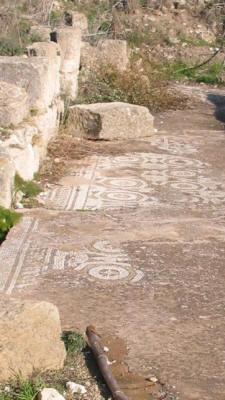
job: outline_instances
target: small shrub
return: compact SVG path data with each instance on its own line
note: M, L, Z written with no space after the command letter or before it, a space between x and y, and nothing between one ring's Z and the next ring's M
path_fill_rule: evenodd
M39 194L42 190L40 186L36 183L33 181L25 181L18 175L16 175L14 180L14 184L15 192L21 191L24 193L24 197L26 198L33 197Z
M4 208L0 206L0 243L2 243L11 227L17 223L21 217L21 215L19 214Z
M2 37L1 39L0 37L0 55L3 56L16 56L21 55L25 53L25 47L21 47L21 46L18 42L13 39L7 38Z
M4 386L1 390L0 395L0 400L34 400L39 390L43 389L46 386L44 382L41 378L31 376L28 380L23 378L21 373L19 373L19 375L15 377L16 378L10 380L7 386L9 391L8 392L4 391Z
M163 71L161 71L154 66L149 64L144 67L146 71L140 72L134 68L132 70L123 72L119 71L113 65L105 65L100 67L94 71L93 70L85 81L80 83L79 95L76 102L79 103L115 102L113 101L125 102L148 107L152 111L157 111L163 109L175 108L181 103L180 98L172 92L168 90L168 83Z
M49 21L50 19L50 24L52 28L53 28L59 24L61 22L63 18L63 14L61 12L51 11Z
M86 347L86 343L83 338L82 335L76 332L72 331L64 331L62 335L62 339L64 342L67 352L74 352L79 353Z
M18 380L18 388L16 389L17 395L17 400L33 400L37 394L39 390L44 388L45 386L44 382L41 380L31 380L26 379L25 381L22 377L19 377Z
M34 109L30 109L30 114L32 117L37 115L38 114L38 110L33 108Z

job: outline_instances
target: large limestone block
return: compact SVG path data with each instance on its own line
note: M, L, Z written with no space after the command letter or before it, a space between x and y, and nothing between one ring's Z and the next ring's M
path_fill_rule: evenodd
M129 64L129 53L126 41L122 40L117 40L105 39L99 41L97 46L92 46L86 42L82 42L81 53L81 62L82 70L91 70L98 66L110 64L116 67L119 71L124 71L128 68Z
M78 105L69 108L68 126L74 135L94 140L99 139L104 139L108 140L119 139L135 138L149 136L154 133L153 124L153 117L146 107L128 104L128 103L115 102L113 103L102 103Z
M77 95L78 87L78 80L80 61L81 37L81 33L80 29L76 29L68 27L66 28L61 28L56 31L52 37L58 44L60 48L61 62L60 70L61 80L61 86L62 92L66 94L68 98L75 99Z
M48 58L42 57L10 57L0 56L0 72L1 80L22 87L27 93L31 109L32 108L42 109L52 104L52 99L57 95L58 85L56 84L55 67L49 60Z
M65 14L65 24L74 27L72 28L76 28L80 29L83 34L87 33L88 31L88 21L86 16L82 13L75 11L67 11Z
M27 47L28 53L30 57L34 56L39 57L43 57L48 59L50 68L49 67L50 76L48 81L49 85L48 89L52 95L51 100L56 96L59 95L60 89L60 78L59 74L61 58L60 57L60 51L59 47L56 43L52 42L36 42L31 45ZM50 78L54 77L54 79Z
M129 62L128 49L127 45L127 41L123 40L104 39L100 41L99 40L97 47L98 50L101 63L114 65L121 71L123 71L127 69Z
M50 38L51 28L47 26L37 25L32 25L30 29L30 33L34 36L32 37L38 38L35 40L41 40L46 42L50 41Z
M95 69L99 64L99 52L96 46L93 46L88 43L83 41L81 45L81 58L80 62L82 71L82 73L86 73Z
M63 114L64 110L64 105L63 101L59 98L56 98L52 105L42 112L38 112L32 119L33 122L38 129L39 135L41 135L43 139L43 143L45 148L47 148L47 147L49 140L57 134L60 121L60 116Z
M32 180L34 173L38 171L39 167L39 159L32 146L33 138L38 134L38 130L34 125L25 124L9 131L9 137L1 140L1 144L6 150L10 156L13 161L15 167L15 171L25 180Z
M22 301L14 299L6 299L0 298L0 381L6 380L20 371L25 378L35 369L43 371L50 369L58 369L62 367L66 354L63 342L61 340L61 328L59 315L57 307L50 303L44 302L40 302Z
M9 155L4 148L0 147L0 206L2 206L6 208L10 208L11 206L12 193L12 189L15 172L15 170L14 165Z
M24 89L18 86L2 81L0 81L0 126L6 127L12 124L15 125L21 122L27 115L29 111L29 105L28 96Z

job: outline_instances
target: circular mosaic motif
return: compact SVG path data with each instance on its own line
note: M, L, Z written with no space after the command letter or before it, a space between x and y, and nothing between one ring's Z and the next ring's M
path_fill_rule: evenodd
M89 270L89 274L94 277L98 279L105 280L120 280L127 277L129 274L129 272L125 269L117 265L109 265L105 266L98 266L93 268Z

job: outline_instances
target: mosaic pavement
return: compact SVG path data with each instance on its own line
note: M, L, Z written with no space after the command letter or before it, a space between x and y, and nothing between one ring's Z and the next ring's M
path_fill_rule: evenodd
M40 234L39 220L25 216L20 224L14 228L14 235L17 239L15 243L12 241L2 246L0 250L0 258L2 262L4 273L0 275L0 291L4 291L8 294L12 293L14 289L21 291L27 287L34 285L38 278L49 272L54 274L59 272L64 274L64 282L68 271L74 274L73 280L69 279L69 286L87 285L94 280L117 282L135 284L143 278L144 273L132 264L128 256L123 249L113 247L108 241L97 241L79 251L63 251L56 248L48 247L43 247L34 240L35 234ZM60 241L60 235L57 240Z
M175 143L164 136L163 138L154 138L152 145L159 149L165 149L173 154L139 153L113 157L106 157L102 156L89 158L88 162L89 166L71 171L71 176L81 177L90 183L73 186L67 186L58 187L43 194L47 207L69 211L76 210L92 210L135 207L159 207L164 206L166 201L170 204L182 207L188 207L221 206L225 206L225 192L221 181L209 177L210 165L195 158L188 158L187 155L197 153L197 149L193 145L182 143Z
M0 292L15 296L52 301L59 307L62 319L63 327L84 330L86 325L92 321L103 328L114 330L130 344L130 363L144 373L152 374L153 364L155 373L173 387L174 396L165 399L188 400L224 400L225 396L224 286L225 224L225 177L224 132L217 127L215 132L206 131L208 120L201 131L193 130L191 112L189 126L184 133L180 129L170 135L164 131L153 138L133 142L133 150L121 155L94 155L68 165L68 174L59 183L40 195L44 209L27 211L19 224L13 228L0 249ZM214 122L213 116L210 121L211 127Z

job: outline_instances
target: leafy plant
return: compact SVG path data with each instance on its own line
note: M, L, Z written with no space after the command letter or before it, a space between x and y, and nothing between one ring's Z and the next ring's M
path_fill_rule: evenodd
M2 37L0 37L0 55L5 56L13 56L20 55L25 53L25 48L21 46L18 42L13 39Z
M86 343L83 338L82 335L74 331L64 331L62 335L62 339L64 342L67 352L74 352L79 353L86 347Z
M44 383L42 381L32 382L28 380L24 380L20 379L19 383L19 387L17 397L18 400L33 400L36 395L40 389L41 389L44 387Z
M172 92L168 90L168 84L165 73L152 64L144 65L141 72L137 69L135 67L129 71L122 72L112 65L103 65L94 71L92 71L86 80L80 83L79 92L77 103L86 103L109 102L117 101L146 106L152 111L156 111L162 109L168 109L177 107L181 103L180 98Z
M63 17L62 13L54 11L51 11L50 16L50 24L53 29L57 24L59 24L60 23Z
M17 223L21 217L21 215L10 210L4 208L0 206L0 243L4 240L7 234L11 227Z
M30 114L32 117L37 115L38 114L38 110L34 108L30 109Z
M36 182L32 181L24 181L20 176L16 174L14 181L14 184L15 192L21 191L24 193L24 197L26 198L33 197L39 194L42 190L42 189Z

